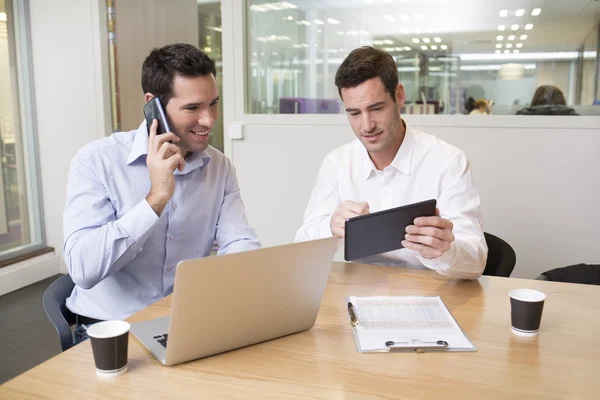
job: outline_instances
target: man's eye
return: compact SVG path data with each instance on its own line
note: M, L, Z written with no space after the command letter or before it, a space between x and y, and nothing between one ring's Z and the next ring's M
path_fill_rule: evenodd
M360 114L358 113L350 113L351 116L357 116Z
M191 107L187 107L184 109L193 111L197 110L197 107L193 106Z
M214 102L216 103L211 103L210 106L211 107L217 106L218 104L218 102Z
M378 111L382 110L382 107L378 107L373 109L374 111Z

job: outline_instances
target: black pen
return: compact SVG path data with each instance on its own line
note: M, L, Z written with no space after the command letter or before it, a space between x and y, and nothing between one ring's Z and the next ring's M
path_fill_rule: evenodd
M348 311L350 315L351 321L353 326L356 327L360 325L360 323L356 316L355 311L354 313L354 308L351 302L348 302Z

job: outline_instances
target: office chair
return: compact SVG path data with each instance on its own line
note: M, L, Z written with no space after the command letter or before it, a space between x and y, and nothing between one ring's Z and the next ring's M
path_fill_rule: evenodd
M66 300L71 294L75 285L68 274L67 274L52 282L43 295L43 306L46 314L58 333L61 345L62 351L65 351L73 346L73 337L70 327L76 323L75 316L66 306Z
M512 247L506 242L500 238L486 232L484 234L488 247L488 259L484 270L483 275L499 276L504 277L509 277L516 263L516 255Z

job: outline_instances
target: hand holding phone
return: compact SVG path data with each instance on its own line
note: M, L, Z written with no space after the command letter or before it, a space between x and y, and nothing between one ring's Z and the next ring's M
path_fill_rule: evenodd
M146 201L159 217L166 205L174 193L175 185L175 180L174 173L175 169L183 170L185 166L185 162L182 156L180 148L175 144L180 140L174 133L170 132L158 135L159 120L153 119L149 128L148 147L148 153L146 159L148 170L150 176L151 186L149 194L146 197Z

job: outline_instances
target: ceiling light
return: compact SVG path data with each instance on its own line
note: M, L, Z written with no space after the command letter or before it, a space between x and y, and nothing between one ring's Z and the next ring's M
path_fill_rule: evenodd
M1 13L0 14L0 21L5 22L7 21L7 14L3 12Z
M406 21L404 22L409 21L409 17L408 16L404 14L400 14L399 16L400 20L404 21Z
M516 46L518 48L522 48L523 47L523 43L517 43Z
M529 24L525 25L525 30L531 30L533 28L533 24Z
M515 12L515 16L520 17L524 15L524 9L517 9Z
M511 26L511 30L515 31L519 29L519 25L518 24L514 24Z
M292 16L287 16L287 20L292 20L295 18Z
M430 27L429 26L426 30L427 33L433 33L433 29Z
M508 48L512 48L512 44L511 43L507 43L505 47Z
M513 50L514 55L515 54L519 54L519 50Z
M499 35L495 38L499 41L501 41L505 38L501 35Z
M318 19L314 19L314 23L317 25L324 25L324 22L323 21Z
M404 48L405 51L409 51L412 50L410 47L406 46Z
M414 33L419 34L421 34L422 30L421 32L421 29L417 28L414 30Z
M504 53L507 54L511 51L509 50L504 50Z
M442 38L436 37L435 36L434 41L437 43L441 43L442 40L440 39Z
M496 49L495 54L501 54L501 50L497 50Z
M438 49L437 45L432 45L430 46L432 50L437 50Z
M402 28L401 31L402 34L407 34L409 33L408 29L404 28Z
M499 25L498 28L499 31L504 31L505 29L505 25Z
M396 21L395 20L395 18L391 15L384 15L384 17L387 21L392 22Z
M447 50L448 48L448 46L443 44L442 46L441 44L440 48L443 50Z
M414 14L414 16L415 20L420 21L421 21L425 18L420 14Z
M536 8L532 10L531 15L533 16L537 16L541 13L541 9L540 8Z
M501 17L507 17L508 13L508 10L504 9L502 10L500 10L499 15Z
M412 41L412 42L416 44L420 42L421 41L417 38L413 38Z
M529 37L525 34L524 34L520 36L520 40L525 40Z
M496 48L498 49L502 48L502 44L498 43L497 45L496 43Z
M427 46L423 45L421 47L422 50L426 51L428 49Z
M509 37L508 35L508 40L511 41L515 40L515 35L510 35Z
M332 18L327 18L327 22L330 24L340 24L340 21L337 20Z
M391 45L395 43L391 40L387 39L383 41L385 43L383 44Z
M430 39L426 37L422 39L424 43L430 43Z

